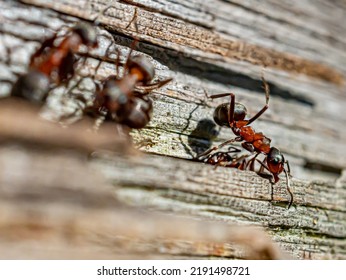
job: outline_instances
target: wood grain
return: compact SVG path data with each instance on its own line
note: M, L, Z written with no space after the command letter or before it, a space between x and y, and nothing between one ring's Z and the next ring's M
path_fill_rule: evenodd
M1 143L2 164L0 177L10 189L18 183L3 171L5 165L19 166L17 175L22 185L13 201L17 201L26 186L29 192L37 184L34 173L39 179L42 166L38 165L36 173L12 159L37 158L41 154L51 160L51 170L60 163L55 151L68 144L73 149L71 172L81 164L87 171L76 171L76 178L83 178L82 174L94 170L84 179L92 185L107 185L117 198L116 203L111 199L105 204L123 203L200 219L202 223L207 220L217 220L224 224L254 225L265 229L280 248L295 258L326 259L345 259L346 209L345 179L346 153L345 107L346 43L342 35L346 27L340 24L345 17L346 9L343 1L323 2L293 1L289 3L267 0L255 5L253 1L229 1L128 0L111 2L112 7L102 16L98 17L99 48L89 53L90 58L84 63L79 63L74 83L83 76L83 83L72 91L63 87L53 90L45 107L40 111L54 121L63 121L66 126L82 118L83 110L92 100L95 89L95 80L99 81L112 74L121 75L133 38L140 40L133 53L147 56L156 68L155 81L171 77L175 80L150 94L154 102L154 114L152 120L145 129L130 132L140 150L151 153L139 157L113 154L105 151L96 153L88 160L79 154L93 149L99 142L82 146L82 139L86 137L77 127L73 143L65 142L60 146L44 137L36 137L32 134L21 134L20 126L12 130L9 139L21 147L20 153L6 142ZM252 116L264 105L265 99L260 77L263 71L271 89L270 108L253 126L269 136L290 162L293 176L292 185L294 203L290 211L286 210L288 197L283 179L273 189L268 182L253 173L218 167L214 167L191 161L199 152L234 136L229 129L219 129L212 120L213 110L221 102L229 100L209 100L208 95L233 91L238 101L245 104ZM25 73L30 56L43 40L55 32L61 32L81 19L94 20L107 1L101 0L92 2L67 0L59 1L24 0L19 2L1 1L0 9L0 96L7 96L18 75ZM211 242L214 236L206 239L202 251L184 241L162 242L151 251L156 235L127 247L130 227L116 241L102 236L102 247L88 240L88 249L76 246L67 252L79 258L89 256L114 241L121 250L102 250L97 258L132 257L139 254L152 258L193 257L219 257L244 258L243 251L229 246L229 241L223 238L215 248ZM33 234L31 225L25 226L27 207L41 215L62 221L48 225L39 220L40 225L56 233L60 227L67 229L64 220L76 210L75 220L92 215L120 219L115 210L103 209L97 213L87 207L105 201L95 190L78 211L61 198L77 183L57 179L57 185L65 185L67 190L57 188L52 199L46 187L53 186L53 175L32 192L42 192L40 208L25 205L17 211L10 202L2 201L2 209L8 209L9 218L2 224L9 228L11 219L18 219L25 234ZM16 248L12 257L20 255L21 249L35 256L47 257L48 252L24 242ZM60 249L66 247L58 236L45 242L59 258L67 256ZM50 209L60 209L69 205L61 216L44 214ZM120 73L115 73L116 50L120 50ZM248 256L258 258L264 251L254 249ZM113 133L111 124L97 142ZM94 231L88 226L77 228L76 233ZM76 199L83 190L77 189L71 198ZM32 143L40 143L32 153L27 147L32 147ZM53 144L53 149L43 149L45 143ZM0 118L5 125L8 110ZM101 68L94 74L95 67L102 61ZM85 103L80 104L79 95L84 95ZM141 244L142 251L135 250L135 244ZM3 242L1 246L8 249L9 243ZM166 251L158 252L163 243ZM139 224L141 216L133 215ZM3 110L9 107L2 100ZM155 218L148 213L148 221ZM60 239L57 243L51 242L54 238Z

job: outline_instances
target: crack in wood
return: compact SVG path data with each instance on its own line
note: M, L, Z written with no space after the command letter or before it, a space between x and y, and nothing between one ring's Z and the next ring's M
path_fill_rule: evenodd
M224 58L234 59L248 62L257 65L275 68L289 72L303 74L320 79L342 85L344 81L343 75L331 67L290 54L262 47L249 44L244 42L227 39L218 34L201 27L195 25L189 24L171 17L158 15L137 7L137 16L134 20L138 30L129 28L124 30L123 22L126 20L122 15L124 10L119 8L116 2L113 8L120 19L115 20L111 15L105 15L101 18L97 20L104 25L106 29L118 31L157 44L167 46L178 51L181 45L191 47L212 54L217 54ZM24 0L23 2L49 8L88 20L93 20L90 11L86 11L73 6L69 0L65 0L65 4L53 3L40 0ZM126 4L125 8L132 8L134 7Z

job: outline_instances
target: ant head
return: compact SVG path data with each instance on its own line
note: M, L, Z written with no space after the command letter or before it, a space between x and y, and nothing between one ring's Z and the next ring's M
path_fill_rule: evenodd
M274 175L274 176L281 173L283 171L284 167L285 159L280 150L274 147L272 147L269 152L267 156L267 162L268 168Z
M79 22L74 26L73 31L78 34L81 38L84 44L91 47L97 47L97 34L95 29L91 24L83 22Z
M234 119L235 121L239 121L244 120L247 114L247 110L245 106L243 104L235 102L237 103L235 103L234 114Z
M152 64L146 57L138 55L137 55L130 58L129 59L128 68L129 66L129 73L135 74L141 76L139 80L144 83L146 83L150 81L154 78L155 74L155 70Z

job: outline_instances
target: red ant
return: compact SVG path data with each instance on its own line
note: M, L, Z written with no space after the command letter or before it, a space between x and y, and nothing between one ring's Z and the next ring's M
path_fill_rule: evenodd
M249 166L251 171L254 171L254 166L255 160L261 164L261 168L258 173L260 175L269 179L273 185L279 181L278 175L284 171L286 177L287 189L291 197L288 208L289 208L293 202L293 196L290 190L290 182L289 184L290 170L289 163L278 149L274 147L270 147L271 139L267 137L260 132L256 133L254 129L249 125L262 115L269 108L269 87L263 76L262 79L266 96L266 103L262 109L254 116L248 120L245 120L247 110L245 106L235 101L235 95L232 93L227 93L210 96L210 98L214 99L228 96L232 97L230 103L222 103L214 110L214 121L219 125L229 127L237 137L226 141L218 146L210 149L199 155L198 158L209 156L204 161L211 164L216 164L225 166L238 168L244 170ZM246 162L247 156L238 158L229 155L234 151L228 152L209 153L234 142L241 142L242 147L252 153L256 153L254 157ZM266 155L263 161L259 161L256 157L260 154ZM265 168L270 174L263 173ZM284 167L285 162L287 166L287 171Z
M265 173L264 169L270 170L268 166L272 164L271 162L268 162L268 158L274 158L278 157L279 162L285 162L284 158L278 149L272 146L270 154L262 162L255 158L261 153L255 154L252 158L248 158L253 154L248 154L242 155L238 157L235 153L239 153L241 150L231 146L228 151L221 151L213 153L208 154L202 161L206 163L211 164L217 166L236 168L240 170L247 170L248 166L249 168L248 170L256 172L259 176L263 177L269 180L273 184L277 183L272 180L274 175L271 171L271 174ZM290 168L288 162L286 161L288 169L287 173L285 170L284 170L286 177L287 190L290 196L290 201L288 206L288 210L291 206L293 201L293 195L290 189L290 185L289 178ZM255 171L255 160L261 164L259 171ZM279 167L283 169L283 164Z
M145 56L137 55L132 57L131 55L137 40L132 43L124 68L124 73L123 77L115 76L108 77L103 83L103 87L96 92L94 104L93 108L91 109L93 113L97 113L103 115L104 119L114 121L118 123L123 124L131 128L139 129L145 127L150 120L153 111L152 100L147 95L154 89L160 88L172 80L171 78L155 83L149 83L155 77L155 70L151 62ZM118 76L119 70L120 51L118 51L117 55L116 70ZM136 88L140 88L140 94ZM96 69L100 66L99 64Z
M74 75L74 65L76 61L74 54L77 53L81 46L85 46L89 48L93 48L97 46L97 39L96 32L93 26L87 23L80 22L74 26L56 47L57 34L45 40L37 51L32 55L28 72L20 77L19 78L12 88L11 96L21 97L36 103L41 103L45 100L50 89L51 83L58 85L67 79Z

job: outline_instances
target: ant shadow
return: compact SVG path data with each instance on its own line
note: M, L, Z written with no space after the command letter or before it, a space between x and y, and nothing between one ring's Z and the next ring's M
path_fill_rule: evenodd
M213 141L219 134L221 128L217 128L215 123L210 119L205 118L200 120L199 120L197 125L195 129L188 135L188 142L187 140L188 147L185 147L186 152L190 154L195 160L197 155L202 153L209 149L212 145Z
M197 154L197 155L204 152L210 148L214 139L219 135L220 131L220 127L217 128L215 122L210 119L204 118L206 119L201 119L198 123L196 127L190 134L188 137L188 143L193 152Z
M187 134L184 133L188 128L190 126L193 115L197 110L201 104L197 104L195 108L190 112L188 117L186 121L186 124L179 134L179 138L180 142L184 149L186 153L191 156L192 160L197 160L197 156L210 148L214 139L218 136L221 129L220 127L216 125L214 121L208 118L204 118L198 121L197 125L193 131L187 136L187 143L184 141L182 136Z

